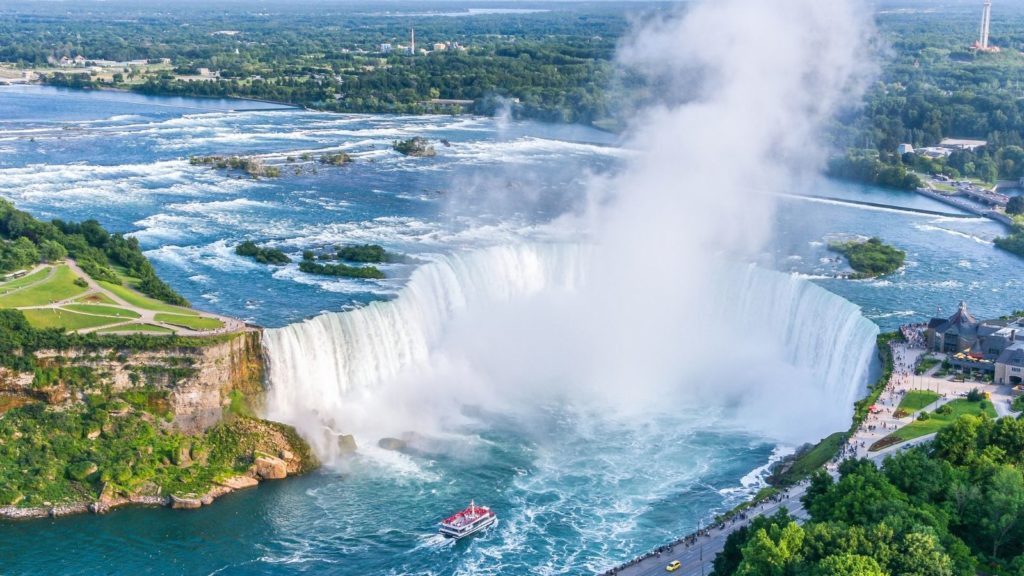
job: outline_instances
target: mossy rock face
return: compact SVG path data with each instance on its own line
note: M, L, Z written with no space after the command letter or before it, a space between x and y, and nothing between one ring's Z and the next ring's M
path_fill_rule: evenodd
M68 475L71 479L81 482L86 480L98 471L98 465L90 461L81 461L69 465L67 469Z

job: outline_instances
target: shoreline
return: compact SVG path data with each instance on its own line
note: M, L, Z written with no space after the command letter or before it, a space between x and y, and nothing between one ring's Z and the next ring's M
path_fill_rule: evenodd
M132 506L149 507L160 507L178 510L192 510L213 504L215 500L233 492L256 487L267 480L248 475L240 475L225 479L213 486L203 495L140 495L109 497L102 497L98 500L57 504L50 506L29 507L7 506L0 506L0 521L28 521L49 518L56 518L91 513L97 515L102 515L115 509Z

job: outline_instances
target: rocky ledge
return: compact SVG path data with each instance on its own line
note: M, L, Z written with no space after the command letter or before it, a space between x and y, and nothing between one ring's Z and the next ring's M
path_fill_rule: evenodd
M32 507L0 506L0 518L15 519L29 519L50 518L88 513L102 514L119 507L131 505L160 506L183 510L195 509L212 504L215 499L235 491L256 487L262 481L277 480L308 471L310 465L288 450L283 450L276 456L260 454L246 473L221 479L204 494L179 494L161 495L159 487L149 485L136 493L128 495L120 494L106 485L97 501L91 502L65 503L54 505L46 503L42 506Z

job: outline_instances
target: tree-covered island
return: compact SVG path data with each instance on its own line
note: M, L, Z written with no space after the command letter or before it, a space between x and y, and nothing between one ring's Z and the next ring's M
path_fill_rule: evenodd
M865 241L829 242L829 249L842 254L846 257L854 273L850 275L850 279L865 279L893 273L903 265L906 256L905 252L885 244L878 238L871 238Z
M292 259L279 249L260 247L254 241L246 240L237 245L235 249L235 253L242 256L249 257L262 264L281 265L291 263Z

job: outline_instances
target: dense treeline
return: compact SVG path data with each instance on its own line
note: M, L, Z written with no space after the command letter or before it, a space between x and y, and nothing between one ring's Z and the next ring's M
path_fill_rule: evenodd
M95 219L77 223L54 220L48 223L40 221L25 212L18 210L8 201L0 200L0 272L25 267L40 261L53 261L68 255L74 258L83 270L95 279L121 284L121 277L111 266L121 266L128 275L139 280L134 288L147 295L172 304L187 306L188 302L159 278L151 264L142 252L137 239L119 234L109 234Z
M803 501L812 519L801 527L783 512L773 517L761 517L730 535L723 552L715 559L715 575L835 576L855 574L865 576L941 576L978 573L1016 575L1024 571L1024 421L1010 417L997 420L966 415L938 433L932 445L913 448L886 459L881 470L868 460L850 460L840 465L840 479L835 481L823 471L814 476Z
M890 47L880 80L868 91L863 112L850 122L842 140L847 147L872 149L880 162L892 169L905 168L924 173L944 174L953 178L969 177L992 183L999 179L1019 179L1024 173L1022 138L1024 131L1024 103L1021 82L1024 78L1024 55L1019 51L1024 44L1024 5L1001 3L993 7L991 43L1003 49L993 54L969 49L978 34L980 3L965 3L921 10L882 10L878 16L879 28ZM916 154L897 155L897 147L904 142L916 148L937 146L943 138L964 138L988 141L988 145L973 151L958 151L946 158L930 158ZM868 181L864 173L879 173L877 166L867 167L868 160L861 160L861 169L841 170L836 175ZM906 188L894 172L888 172L891 177L878 180L879 184Z
M907 168L901 165L895 165L881 161L877 152L873 150L849 150L845 156L839 156L831 159L828 166L828 172L830 176L882 186L910 190L914 190L923 185L921 179L915 174L908 172Z
M116 85L154 94L249 97L342 112L389 112L412 113L457 111L491 113L508 106L513 114L552 121L589 123L610 116L605 95L616 41L626 26L626 5L611 4L546 5L534 13L482 14L461 18L425 14L422 5L393 3L385 15L373 2L309 8L298 5L276 6L281 12L274 18L261 17L240 6L225 4L214 10L187 4L172 12L156 14L133 5L114 2L57 14L28 2L1 9L11 17L0 19L0 60L35 67L69 57L122 61L170 59L170 64L143 73L141 67L129 67L108 78L63 72L50 76L49 83L79 87ZM400 52L414 26L418 45L432 52L413 56ZM217 78L190 81L181 77L195 74L202 68L217 72ZM436 98L474 101L473 105L438 105L427 102ZM393 44L392 53L381 53L380 44ZM446 10L459 11L467 7L453 2ZM447 43L445 50L433 51L433 43Z

